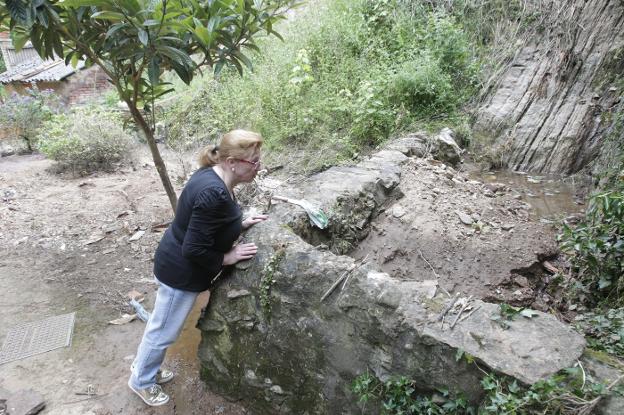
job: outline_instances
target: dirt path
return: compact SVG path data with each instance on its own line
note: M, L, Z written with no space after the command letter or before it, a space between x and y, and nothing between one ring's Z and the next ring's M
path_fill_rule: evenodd
M18 323L36 321L47 317L76 311L76 321L72 346L3 365L0 371L0 388L13 392L24 389L32 389L43 395L46 403L44 414L228 414L239 415L247 411L205 390L198 376L199 370L195 357L200 333L194 326L202 304L197 305L180 341L168 353L167 364L175 369L179 376L164 388L172 394L172 403L157 409L147 408L126 386L130 366L144 327L142 322L136 321L120 326L108 325L109 321L130 310L126 303L125 294L132 289L145 293L145 307L151 309L155 296L156 285L151 276L152 256L163 229L157 226L170 220L170 208L157 176L145 154L134 168L125 168L113 174L98 174L85 178L66 178L47 172L50 162L38 156L13 156L0 159L0 287L2 294L0 305L0 340L4 340L9 329ZM90 384L95 388L98 396L89 398L75 393L85 392Z

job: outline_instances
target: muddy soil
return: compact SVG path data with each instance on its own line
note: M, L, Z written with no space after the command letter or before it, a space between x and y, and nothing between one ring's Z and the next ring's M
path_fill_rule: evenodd
M499 177L489 174L481 175L475 172L461 172L434 160L410 159L403 169L397 200L388 206L372 223L372 230L351 254L358 259L368 255L369 260L374 260L382 270L397 278L419 280L437 280L441 288L449 292L458 292L491 302L504 302L548 311L555 300L548 286L552 277L552 267L560 266L555 238L556 232L555 223L566 216L571 220L583 210L574 187L554 180L511 173L500 173Z
M76 323L71 347L60 349L0 366L0 388L12 392L30 388L42 395L47 405L42 414L236 414L248 413L245 409L207 391L200 380L196 355L200 332L194 327L202 305L209 299L205 294L198 302L179 342L170 349L165 363L177 372L177 377L164 389L172 395L172 402L163 408L149 409L126 387L130 366L145 325L137 320L125 325L111 325L107 323L130 311L125 295L132 289L146 294L144 304L148 311L152 308L156 290L152 275L152 256L166 223L171 219L170 206L148 154L141 154L132 167L121 168L115 173L100 173L80 178L60 176L49 171L51 163L38 155L0 157L0 276L0 343L10 328L19 323L37 321L50 316L76 311ZM172 178L183 173L173 155L168 154ZM97 391L95 396L84 395L89 385Z

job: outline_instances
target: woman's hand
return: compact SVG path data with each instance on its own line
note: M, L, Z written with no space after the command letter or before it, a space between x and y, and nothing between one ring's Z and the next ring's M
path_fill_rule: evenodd
M264 215L258 214L257 215L253 215L246 219L242 222L242 226L244 230L248 229L252 226L260 222L264 221L268 219L268 215Z
M253 258L257 252L258 248L254 243L242 243L236 245L229 251L224 255L223 265L232 265L240 261L247 260Z

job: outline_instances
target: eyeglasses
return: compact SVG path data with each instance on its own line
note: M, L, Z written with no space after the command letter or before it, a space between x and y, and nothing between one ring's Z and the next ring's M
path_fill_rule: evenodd
M262 165L261 161L259 160L255 162L244 159L238 159L236 160L241 161L252 165L255 169L259 169Z

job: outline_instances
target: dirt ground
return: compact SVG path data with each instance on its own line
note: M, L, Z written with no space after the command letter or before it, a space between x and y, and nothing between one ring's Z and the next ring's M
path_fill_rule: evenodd
M139 320L123 325L111 325L107 323L130 311L125 295L132 289L145 294L145 307L150 311L155 297L156 286L152 278L152 256L164 228L156 226L170 221L170 206L148 154L142 154L134 164L111 174L100 173L80 178L59 176L49 171L51 163L39 155L0 157L0 259L0 342L4 339L10 328L19 323L37 321L50 316L76 312L76 323L71 346L2 365L0 369L0 388L13 393L27 388L42 394L47 405L44 414L230 414L237 415L247 413L245 409L207 391L198 377L199 370L195 356L200 333L194 326L203 303L198 303L179 341L168 353L166 363L177 372L177 377L164 389L172 394L172 403L157 409L148 408L126 387L130 366L145 325ZM173 162L170 166L172 178L181 173L180 166ZM84 395L90 385L95 389L97 396Z
M157 409L147 408L126 386L130 366L145 325L138 320L124 325L107 324L129 310L126 294L133 289L145 294L145 308L152 309L156 287L151 275L153 253L172 212L148 154L141 154L132 167L124 167L113 173L99 173L86 177L59 176L50 171L51 163L39 155L0 157L0 292L0 342L13 325L75 311L77 318L71 346L0 366L0 388L13 392L30 388L42 394L47 404L43 414L245 414L249 411L206 390L198 377L196 356L199 333L194 325L207 295L199 301L179 342L168 353L167 362L179 375L164 389L172 394L172 403ZM440 286L449 291L460 291L491 300L526 304L547 310L551 300L543 295L543 261L554 256L554 227L544 222L579 211L583 207L574 203L574 191L557 183L523 177L475 177L431 161L410 160L399 187L404 195L374 221L371 233L352 254L359 258L369 253L382 269L400 278L440 279ZM164 152L173 178L184 173L174 157ZM90 385L95 388L96 396L83 395ZM474 223L463 225L460 216Z
M442 288L449 292L458 292L491 302L503 302L550 312L557 300L548 289L553 273L546 268L563 266L557 254L555 223L563 219L574 220L584 207L576 194L583 189L553 178L535 177L513 173L479 174L474 166L465 166L459 171L434 160L410 159L404 168L399 186L401 197L373 221L371 232L350 255L358 259L366 256L377 263L382 270L397 278L421 280L437 280Z

